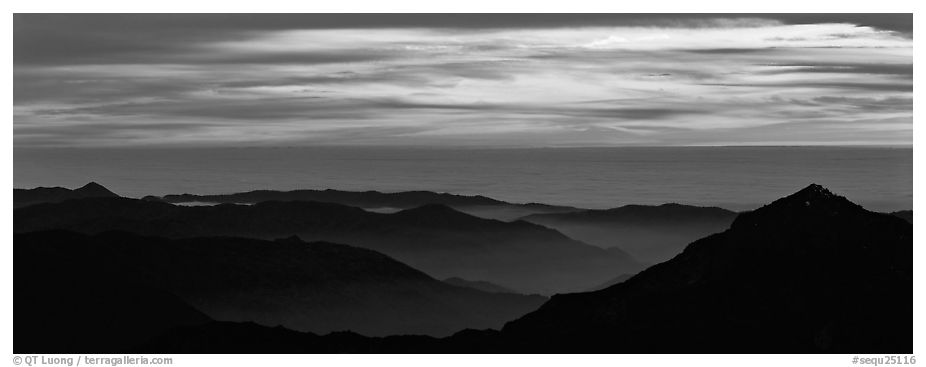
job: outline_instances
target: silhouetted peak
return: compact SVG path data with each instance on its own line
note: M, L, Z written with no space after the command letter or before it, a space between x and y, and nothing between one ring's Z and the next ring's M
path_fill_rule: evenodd
M779 225L800 226L812 225L839 216L854 215L867 212L860 206L841 196L835 194L821 185L812 184L792 194L777 200L754 211L740 214L731 227L734 228L742 226L746 223L752 228L761 223L774 223Z
M816 198L823 199L834 198L839 197L834 194L823 186L816 184L812 184L790 196L798 196L808 198Z
M649 353L688 350L703 352L712 348L750 350L799 350L835 353L866 348L870 350L912 350L910 319L913 278L912 249L913 227L898 218L868 211L819 185L811 185L759 209L739 215L729 230L708 236L689 244L681 254L599 292L556 295L538 310L506 325L501 332L506 337L526 344L532 342L555 348L571 345L574 353L597 343L602 348L645 350ZM897 293L898 297L860 300L851 291L860 289ZM881 332L885 325L902 325L888 333Z
M106 188L95 182L91 181L79 189L83 190L104 189Z
M101 196L119 196L114 193L103 186L95 182L91 182L75 190L76 191L86 195Z
M820 185L816 184L811 184L805 188L784 198L777 200L765 207L798 206L810 207L816 205L826 205L826 206L851 204L853 206L858 206L844 197L837 195Z

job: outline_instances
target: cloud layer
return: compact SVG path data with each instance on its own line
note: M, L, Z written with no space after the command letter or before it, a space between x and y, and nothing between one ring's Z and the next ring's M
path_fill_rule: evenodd
M14 138L16 146L206 145L298 145L321 144L531 146L774 144L912 144L912 16L904 15L638 15L506 15L486 16L464 15L18 15L14 17Z

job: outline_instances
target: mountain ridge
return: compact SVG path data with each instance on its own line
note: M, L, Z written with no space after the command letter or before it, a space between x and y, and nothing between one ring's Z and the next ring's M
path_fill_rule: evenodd
M505 321L536 308L546 298L538 296L492 293L448 285L420 271L373 250L323 242L305 242L293 237L274 241L227 237L170 239L119 232L109 232L93 235L58 230L14 235L17 264L40 263L43 258L56 257L110 274L99 278L99 284L131 284L174 294L213 320L236 322L256 322L266 326L284 325L295 330L323 333L350 329L365 335L418 334L445 336L466 328L498 328ZM129 287L103 287L113 292L125 292ZM22 271L29 270L18 266L17 278L26 279ZM29 307L28 298L16 297L24 300L20 305ZM53 293L57 286L40 290ZM15 292L19 295L29 290L20 288Z
M607 345L618 346L614 350L638 353L732 353L908 353L912 351L912 225L891 215L871 212L817 185L812 185L751 212L741 213L728 230L695 241L670 260L651 267L621 283L595 292L555 295L538 310L506 324L501 332L524 345L548 347L571 352L599 350ZM898 297L873 300L853 296L878 289Z
M178 204L193 202L204 203L233 203L252 204L264 201L306 201L329 202L358 207L374 211L385 209L400 211L432 204L442 204L466 213L490 219L511 220L528 214L562 212L578 210L578 208L538 203L511 203L479 195L472 196L420 190L394 192L366 191L349 191L330 189L318 190L306 189L288 191L268 190L258 190L229 194L198 195L192 194L172 194L159 197L163 201Z
M61 187L38 187L30 189L13 188L14 209L36 204L61 202L67 200L74 199L100 197L119 197L119 196L98 183L92 181L79 188L75 189L69 189Z
M517 293L515 291L500 285L485 281L473 280L468 280L457 277L453 277L442 280L444 282L456 286L471 288L493 293Z
M871 212L817 185L813 185L748 213L741 213L727 230L696 240L671 260L654 265L622 282L598 291L554 295L538 309L507 323L501 330L462 330L442 338L415 335L370 337L348 332L334 332L323 336L245 322L218 321L173 328L132 351L143 353L256 353L427 353L579 353L876 353L907 354L913 352L912 224L892 215ZM277 241L302 241L294 237Z
M214 236L231 236L273 239L297 235L306 240L335 242L373 249L388 255L438 278L458 277L491 281L511 287L524 294L546 294L581 289L603 282L621 268L638 269L641 265L628 255L601 249L572 239L552 229L526 222L506 222L469 215L439 204L390 214L368 212L358 208L332 203L300 201L271 201L248 205L224 204L213 206L178 206L161 202L121 198L96 198L41 204L14 210L14 233L57 228L89 233L117 230L172 238Z
M667 260L681 251L688 243L704 236L724 230L731 224L737 213L718 207L704 207L670 203L655 206L634 204L603 210L592 209L565 213L537 214L527 216L519 219L558 230L568 236L603 248L618 247L640 261L647 263L655 263Z

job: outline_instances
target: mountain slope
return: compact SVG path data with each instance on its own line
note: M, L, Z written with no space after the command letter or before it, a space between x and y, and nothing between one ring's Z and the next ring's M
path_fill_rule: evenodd
M607 288L625 281L633 276L632 274L622 274L597 286L589 288L587 291L588 292L596 291Z
M91 236L62 231L15 234L16 280L30 284L34 279L55 278L69 281L70 275L47 269L41 275L21 264L40 264L47 258L59 258L106 275L99 284L112 284L114 280L174 294L215 320L230 321L251 321L270 326L282 325L297 330L321 333L343 330L352 330L366 335L419 334L444 336L465 328L498 328L504 322L534 309L544 301L544 297L490 293L447 285L388 257L370 250L321 242L307 243L295 238L273 241L223 237L174 240L115 232ZM18 310L39 308L68 307L73 301L50 304L41 298L19 297L32 289L17 286L16 295ZM111 298L118 298L135 288L118 287L107 290ZM86 289L85 284L75 284L72 291L79 293Z
M657 206L628 205L617 208L604 210L586 210L567 213L535 214L521 219L552 228L580 241L606 248L614 246L618 246L638 260L647 263L655 263L667 260L676 255L689 243L704 236L722 231L727 228L736 216L735 212L715 207L700 207L675 204L665 204Z
M73 234L61 233L51 233L42 235L14 236L13 304L15 309L14 350L17 354L60 353L108 353L125 352L172 328L204 324L212 320L172 293L124 278L121 272L113 272L110 266L98 267L85 262L87 253L78 253L76 257L70 251L49 251L52 247L74 245L79 252L81 244L71 241Z
M240 193L215 195L194 195L190 194L168 195L161 198L165 202L178 204L191 203L203 203L252 204L269 201L312 201L341 204L381 212L392 212L419 207L430 204L441 204L472 215L490 219L511 220L531 214L546 213L557 213L575 211L580 209L570 207L531 203L527 204L510 203L482 196L470 196L424 191L411 191L388 193L373 191L356 192L327 189L328 190L298 190L288 191L258 190Z
M303 333L280 327L271 328L251 323L213 322L207 324L175 328L134 349L133 353L221 353L225 354L246 353L435 353L472 353L505 352L497 330L463 330L445 338L439 338L417 335L404 335L380 337L368 337L350 332L338 332L321 336L313 333Z
M803 190L751 212L740 214L727 231L695 241L675 258L652 267L619 284L597 292L553 296L542 308L506 325L502 333L523 348L537 350L651 353L797 353L816 352L851 353L912 353L912 225L891 215L870 212L814 184Z
M473 281L455 277L443 279L445 283L460 287L466 287L492 293L516 293L515 291L486 281Z
M911 210L903 210L899 211L891 212L890 214L903 219L912 224L913 222L913 211Z
M51 203L74 199L100 197L118 197L120 196L93 181L81 187L73 190L60 187L42 187L30 189L13 189L14 208L18 208L41 203Z
M486 280L528 294L544 294L580 290L607 280L616 273L636 271L641 267L631 257L575 241L551 229L521 221L511 223L474 217L443 205L429 205L392 214L371 213L361 209L337 204L312 202L263 202L252 205L226 205L186 207L157 202L119 198L72 200L60 203L35 205L14 211L14 232L24 232L49 229L65 229L86 233L97 233L114 230L174 238L213 236L235 236L268 239L297 235L305 240L341 243L368 248L384 253L440 279L451 277Z
M347 332L321 336L245 323L220 322L176 328L140 348L137 352L199 353L220 351L234 353L279 352L294 353L552 353L575 352L616 353L799 353L906 354L912 352L912 225L890 215L869 212L815 185L752 212L740 215L730 229L692 243L682 254L613 286L594 292L555 296L540 309L506 325L502 332L465 330L441 339L417 336L394 336L373 339Z

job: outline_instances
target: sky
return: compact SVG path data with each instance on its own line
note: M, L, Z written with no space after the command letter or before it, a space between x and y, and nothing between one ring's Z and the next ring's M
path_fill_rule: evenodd
M908 14L493 14L215 14L14 14L14 147L309 146L319 145L549 147L568 146L835 145L911 145L913 140L912 15Z

